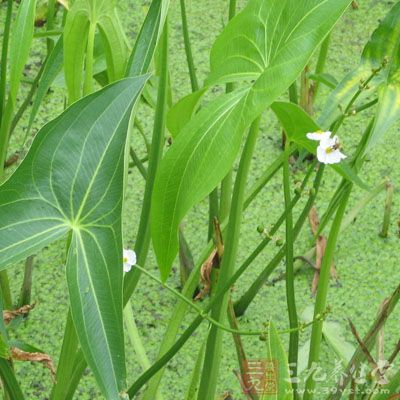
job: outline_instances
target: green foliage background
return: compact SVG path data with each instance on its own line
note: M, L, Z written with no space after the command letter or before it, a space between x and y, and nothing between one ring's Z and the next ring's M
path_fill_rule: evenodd
M330 289L328 302L334 310L329 318L345 324L349 316L363 334L384 297L390 294L400 279L398 252L400 240L396 235L395 219L400 215L399 190L396 188L392 223L389 239L381 239L378 235L383 216L384 194L380 195L361 212L356 222L341 235L335 259L341 285ZM63 333L68 302L64 275L65 241L42 250L35 259L34 279L32 296L37 302L37 307L18 331L17 338L25 340L47 352L57 361ZM339 80L358 63L362 49L379 20L384 16L394 2L379 0L359 0L359 9L355 11L349 9L334 31L326 70ZM165 291L143 276L141 282L133 298L132 306L150 358L154 358L175 300ZM222 0L187 0L187 7L194 57L200 82L205 78L209 67L209 51L217 33L223 27L227 12L227 2ZM261 221L266 227L275 220L283 204L281 177L277 176L265 189L245 213L238 264L260 242L256 227ZM256 298L241 321L242 329L258 327L272 317L280 330L287 328L284 281L272 286L266 286ZM400 170L398 166L399 130L398 126L385 136L385 142L374 149L361 177L372 186L388 175L397 188L400 183ZM200 345L205 333L205 323L192 340L169 364L163 386L165 399L179 399L183 397L191 371L185 368L193 366L197 353L192 349ZM190 87L182 39L179 6L178 2L172 2L170 23L171 45L170 69L175 101L190 91ZM262 129L253 165L251 179L255 181L264 168L279 152L280 136L270 111L263 119ZM39 365L23 364L16 362L17 373L28 399L45 399L51 388L50 374ZM144 184L136 169L130 176L124 223L126 245L132 247L137 226ZM185 222L187 237L196 254L203 247L207 229L207 203L203 202L191 211ZM238 367L231 336L224 335L225 348L219 392L232 391L235 399L243 398L238 381L231 371ZM120 17L129 38L135 37L149 2L129 1L119 3ZM63 107L62 90L55 88L46 98L34 126L33 132L61 112ZM257 260L236 286L235 299L247 288L251 278L261 271L277 249L271 245ZM299 312L311 303L310 290L312 270L304 268L297 277L296 285ZM360 137L365 121L357 116L346 121L341 139L345 148L350 150ZM332 171L326 174L317 203L321 211L332 194L339 177ZM81 382L76 395L79 399L101 399L93 378L89 372ZM28 77L37 69L39 57L45 53L45 41L36 39L26 71ZM398 325L400 309L397 309L385 329L388 349L398 338ZM127 340L128 383L140 372L130 345ZM302 254L312 246L311 233L305 228L295 250L296 255ZM257 338L248 338L245 345L250 359L259 357L261 345ZM9 270L14 293L19 289L23 274L23 264L18 268ZM22 128L28 124L29 111L13 138L11 149L17 149L25 133ZM141 106L140 114L149 135L152 122L151 113ZM334 356L324 345L322 361L333 370ZM158 274L153 253L147 264L154 274ZM177 263L169 283L178 287ZM351 202L356 202L363 194L361 189L356 188ZM133 139L137 149L143 144L137 134ZM321 86L319 105L326 96L326 90ZM351 334L346 325L347 339L352 340ZM301 338L303 343L308 334L303 334ZM302 177L302 171L298 171L298 178ZM275 209L270 206L275 204L280 206Z

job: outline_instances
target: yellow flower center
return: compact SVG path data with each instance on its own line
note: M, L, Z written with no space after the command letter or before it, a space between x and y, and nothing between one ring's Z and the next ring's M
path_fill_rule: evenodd
M333 152L333 148L331 147L327 147L325 150L326 153L329 154Z
M318 134L322 134L325 133L321 130L317 130L316 133Z
M127 257L123 257L123 262L126 263L128 262L128 258Z

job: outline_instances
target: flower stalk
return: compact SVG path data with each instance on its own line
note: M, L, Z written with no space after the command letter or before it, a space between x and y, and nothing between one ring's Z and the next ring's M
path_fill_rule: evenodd
M285 151L284 149L285 158L283 164L283 181L285 208L286 242L286 247L285 251L286 255L286 297L288 309L290 328L294 330L290 333L289 348L289 353L288 360L292 370L293 376L297 375L298 348L299 340L299 334L297 329L298 325L298 319L295 295L293 249L294 243L293 220L291 201L290 176L289 166L290 146L288 138L285 142ZM297 399L297 384L293 380L292 385L294 396Z

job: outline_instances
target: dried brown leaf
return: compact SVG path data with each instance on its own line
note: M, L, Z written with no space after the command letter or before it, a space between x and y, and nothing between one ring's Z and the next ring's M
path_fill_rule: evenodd
M10 348L12 359L20 361L38 362L42 364L46 368L50 370L53 381L55 381L56 371L52 360L50 356L44 353L36 352L26 352L22 350L15 347Z
M197 295L194 300L200 300L210 293L211 289L211 278L212 270L214 266L219 264L219 259L217 249L214 249L206 260L201 267L200 272L200 279L203 286L202 290Z
M13 319L19 316L23 316L28 315L31 310L35 308L35 303L31 304L33 305L25 305L15 310L3 310L3 319L5 323L5 324L9 324Z

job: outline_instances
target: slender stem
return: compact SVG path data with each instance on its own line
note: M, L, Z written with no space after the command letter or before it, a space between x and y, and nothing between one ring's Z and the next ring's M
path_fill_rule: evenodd
M130 148L130 157L131 157L133 162L136 166L143 177L145 179L147 179L147 170L138 156L135 151L131 146Z
M289 98L290 102L297 104L298 102L298 97L297 82L294 82L289 88Z
M391 182L387 182L386 187L386 197L384 211L384 215L382 227L380 234L381 237L386 238L388 235L388 233L390 225L391 214L393 199L394 188L392 183Z
M13 305L12 301L12 297L9 283L9 279L8 274L6 270L2 270L4 271L0 271L0 283L1 289L3 296L4 307L7 309L12 309Z
M254 336L259 336L267 333L267 329L259 330L241 330L230 328L230 327L219 322L213 318L209 316L203 308L199 306L181 293L167 284L163 282L143 268L139 266L134 266L137 268L143 273L173 294L176 297L185 303L190 307L194 309L202 318L208 320L211 324L217 328L237 335Z
M222 285L232 277L239 245L240 227L242 219L242 213L245 196L246 185L252 157L259 132L259 126L260 118L257 118L252 124L244 147L237 174L232 200L232 205L229 218L229 222L226 236L224 254L222 260L218 284L216 289L217 293L221 290ZM222 342L222 332L213 326L211 326L206 346L205 357L198 396L198 400L204 400L213 399L215 396L216 387L221 356ZM219 301L213 308L210 316L220 322L225 320L227 316L227 309L229 297L229 292L225 292L220 302Z
M31 300L32 278L33 270L33 266L34 256L29 256L26 260L25 265L23 283L21 289L20 296L18 302L18 307L22 307L23 305L30 304Z
M138 129L139 133L142 137L145 145L146 146L146 150L149 155L150 151L150 144L146 136L143 126L140 121L137 117L135 117L134 122L134 126Z
M210 193L209 198L209 209L208 230L208 241L212 239L213 238L214 226L214 218L218 218L219 208L218 188L214 188L214 190Z
M55 9L56 0L49 0L48 3L47 17L46 28L46 32L48 33L52 31L54 27L54 23ZM49 55L53 49L54 45L54 41L52 38L48 38L47 41L47 54Z
M6 98L6 84L7 76L8 54L9 40L10 36L11 22L12 14L13 0L7 0L7 9L5 22L3 36L1 57L0 76L0 126L2 121L5 106Z
M233 173L232 168L221 182L221 190L219 210L219 219L222 221L228 217L230 209L231 203L232 191ZM229 0L228 20L230 20L236 15L237 0ZM231 93L234 89L234 83L226 83L226 93Z
M332 34L329 34L322 43L321 45L319 54L315 70L315 74L321 74L324 70L327 58L330 43L331 35ZM315 102L316 97L317 97L319 86L319 82L317 81L313 83L312 92L312 102Z
M289 141L286 139L284 155L285 153L285 159L283 163L283 183L285 204L286 240L286 295L289 317L290 328L295 329L298 327L298 319L295 296L294 278L293 253L294 238L293 227L293 219L291 203L290 181L289 164L290 150ZM299 335L297 329L290 334L289 351L289 364L293 373L292 376L297 376L298 349ZM297 399L297 383L293 382L292 385L294 396Z
M324 312L326 306L330 272L330 268L340 229L352 187L350 184L342 199L333 221L324 255L321 267L315 304L314 313L314 319ZM319 361L323 322L318 321L313 326L311 336L310 350L308 364L309 369ZM304 400L310 400L313 398L313 394L315 387L315 381L312 373L306 380L304 398Z
M11 122L9 135L11 136L17 125L27 108L31 105L32 99L34 95L37 90L39 81L43 73L45 67L48 60L48 56L43 63L40 69L34 79L31 87L23 102L15 114ZM26 134L23 143L25 143L27 137Z
M93 22L91 22L89 28L87 47L86 55L85 72L85 79L83 88L83 92L84 96L88 95L94 91L93 76L94 52L94 43L96 28L96 24Z
M149 157L148 169L142 208L138 231L136 236L135 251L138 257L138 264L144 267L146 260L150 242L149 227L150 207L156 173L161 159L164 142L165 127L167 90L168 76L168 22L166 19L163 32L160 39L161 61L162 69L158 88L157 101L151 146ZM124 304L127 303L135 288L140 278L140 270L134 269L126 274L124 282Z
M185 0L180 0L181 17L184 43L185 50L187 62L188 66L192 92L196 92L199 88L193 57L190 40L186 10Z

